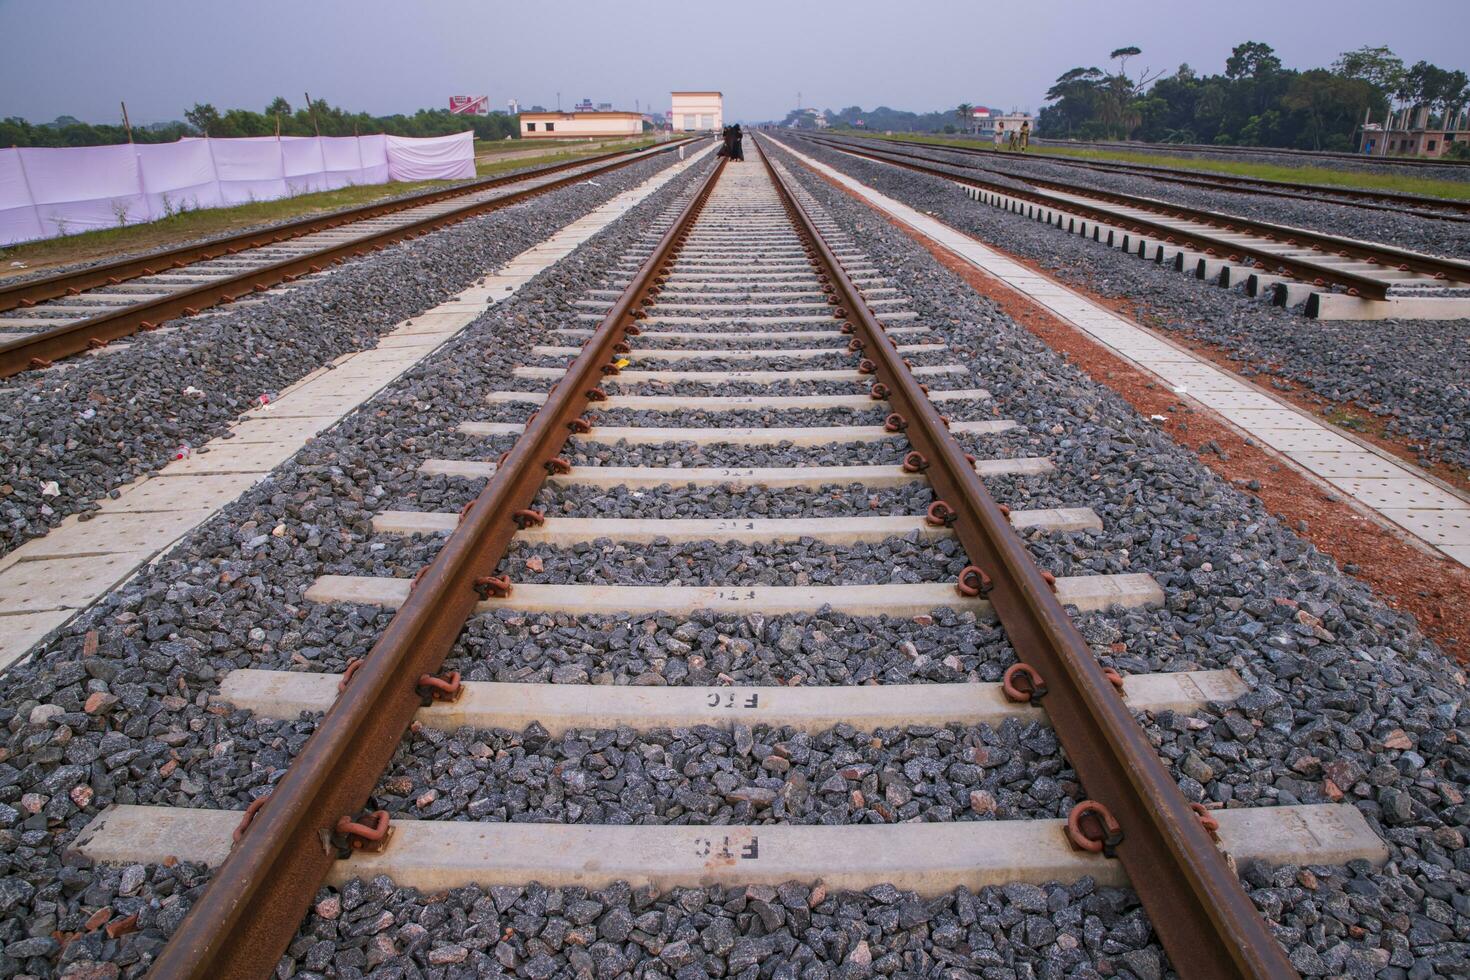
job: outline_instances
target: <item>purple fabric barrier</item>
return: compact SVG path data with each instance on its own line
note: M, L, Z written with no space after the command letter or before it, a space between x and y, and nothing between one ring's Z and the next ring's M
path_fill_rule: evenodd
M147 212L136 154L132 145L121 145L66 148L21 147L17 151L22 171L44 238L147 220Z
M346 186L385 183L387 179L386 159L384 155L382 135L357 138L344 138L322 137L320 143L323 165L320 181L323 189L335 189ZM371 151L369 143L376 141L376 149ZM374 167L369 165L369 161L382 161Z
M149 220L185 210L219 207L224 204L208 142L201 139L191 139L171 144L136 144L136 151L141 168L143 188L147 199Z
M281 144L284 177L289 195L312 193L327 189L324 178L326 166L322 145L322 139L314 137L282 137Z
M475 176L472 131L437 138L417 139L386 136L390 179L397 181L467 179Z
M227 205L282 198L288 196L282 143L273 137L231 139L209 139L205 141L211 154L223 201Z
M377 135L358 137L269 137L234 139L186 138L171 144L127 144L93 147L0 149L0 245L154 220L176 212L279 198L348 186L404 181L466 179L475 176L472 132L421 140Z
M25 176L18 148L0 149L0 244L37 239L48 236L43 230Z

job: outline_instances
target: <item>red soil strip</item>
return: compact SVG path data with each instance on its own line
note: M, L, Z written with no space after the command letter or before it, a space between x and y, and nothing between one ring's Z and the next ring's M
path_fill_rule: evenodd
M984 273L915 229L873 209L1010 317L1097 382L1113 390L1143 416L1164 415L1168 420L1158 426L1176 442L1195 451L1212 441L1230 456L1227 461L1212 453L1200 454L1198 460L1242 491L1258 497L1269 511L1293 528L1303 520L1308 530L1296 532L1339 563L1359 566L1355 577L1371 586L1391 608L1413 614L1423 632L1463 663L1470 660L1470 570L1447 558L1432 556L1360 513L1339 494L1334 501L1324 490L1259 445L1248 445L1240 435L1211 412L1193 410L1183 398L1045 308ZM1127 303L1076 290L1122 315L1131 316ZM819 175L834 187L867 206L872 206L837 182ZM1218 366L1233 372L1233 363L1221 355L1207 357ZM1007 255L1050 279L1048 273L1033 263ZM1245 489L1249 480L1259 481L1259 491Z

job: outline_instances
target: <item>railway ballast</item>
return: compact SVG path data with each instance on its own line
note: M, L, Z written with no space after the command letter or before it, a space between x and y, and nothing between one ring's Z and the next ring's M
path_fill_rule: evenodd
M704 976L1034 973L1074 966L1111 974L1274 977L1451 966L1467 949L1453 898L1469 885L1462 790L1470 780L1452 730L1465 723L1464 679L1398 614L902 239L762 137L746 162L703 164L447 345L82 619L42 656L7 675L14 813L7 955L30 969L66 964L164 977L403 972Z

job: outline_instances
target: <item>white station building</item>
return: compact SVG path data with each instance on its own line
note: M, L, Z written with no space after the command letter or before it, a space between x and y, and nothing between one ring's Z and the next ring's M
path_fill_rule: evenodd
M720 131L723 127L723 116L722 93L717 91L676 91L671 93L670 121L673 132Z
M635 112L596 111L592 112L521 112L520 117L520 136L524 139L545 139L568 138L575 139L640 136L643 131L643 115Z

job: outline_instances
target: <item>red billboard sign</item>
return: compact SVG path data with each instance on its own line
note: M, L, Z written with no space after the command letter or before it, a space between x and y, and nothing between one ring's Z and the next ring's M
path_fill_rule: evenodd
M450 96L449 101L449 108L452 113L461 114L483 115L488 114L488 96Z

